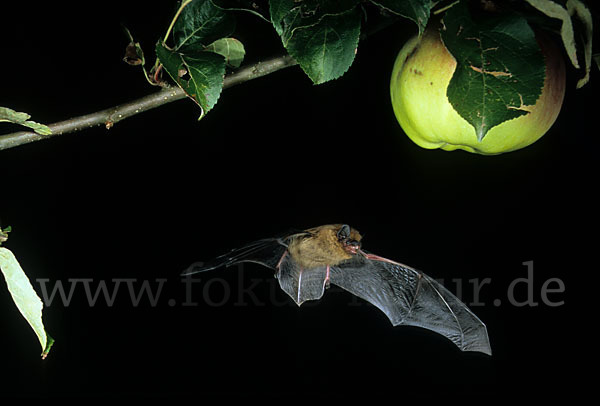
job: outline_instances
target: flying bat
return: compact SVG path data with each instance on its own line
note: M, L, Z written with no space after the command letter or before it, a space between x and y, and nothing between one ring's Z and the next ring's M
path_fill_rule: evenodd
M373 304L387 315L393 325L410 325L432 330L448 338L463 351L477 351L492 355L486 326L467 306L435 280L411 267L370 253L362 249L361 241L362 237L358 231L344 223L317 227L279 237L258 240L200 265L193 264L183 275L189 275L243 262L254 262L273 269L281 287L299 306L306 301L320 299L328 287L333 284Z

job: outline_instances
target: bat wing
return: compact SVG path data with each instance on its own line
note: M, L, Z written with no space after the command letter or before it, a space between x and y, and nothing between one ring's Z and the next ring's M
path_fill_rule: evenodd
M308 300L317 300L323 296L325 288L326 268L322 267L307 269L302 269L287 252L289 238L298 236L305 233L297 233L287 237L263 239L254 242L240 248L234 249L227 253L207 262L192 264L182 275L190 275L223 267L227 267L243 262L254 262L278 271L276 276L282 289L299 305Z
M296 303L299 307L304 302L308 300L315 300L319 299L323 296L326 286L326 275L327 271L326 267L320 267L304 269L286 252L280 262L276 276L279 282L280 286Z
M279 262L287 250L287 243L285 238L270 238L258 240L241 248L234 249L227 253L205 263L196 263L190 266L182 275L188 275L211 270L221 267L228 267L243 262L252 262L260 264L273 269L277 268Z
M371 303L384 312L394 325L410 325L425 328L443 335L448 338L463 351L477 351L492 355L486 325L470 311L468 307L439 283L421 272L405 265L363 252L364 256L358 254L352 259L331 268L330 278L332 283Z

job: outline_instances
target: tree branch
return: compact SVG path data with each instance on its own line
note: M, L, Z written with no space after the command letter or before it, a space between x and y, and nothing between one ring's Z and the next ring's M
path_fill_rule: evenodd
M180 87L168 87L150 95L113 107L89 114L48 125L53 134L47 135L41 135L34 132L24 131L4 135L0 135L0 150L6 149L68 133L74 132L103 124L108 129L118 122L135 115L163 105L187 97ZM296 61L288 54L241 68L224 79L224 89L270 74L284 68L296 65Z

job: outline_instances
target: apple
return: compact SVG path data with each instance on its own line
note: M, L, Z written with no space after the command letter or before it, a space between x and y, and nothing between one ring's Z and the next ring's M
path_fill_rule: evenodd
M556 45L550 40L540 35L536 36L546 62L546 72L543 90L535 105L521 107L530 113L504 122L490 129L482 141L478 141L474 127L457 113L447 99L446 90L457 64L455 60L443 43L438 30L430 27L423 34L421 38L417 36L407 41L397 56L393 69L390 86L392 104L395 115L405 133L418 145L427 149L440 148L449 151L460 149L474 153L492 155L516 150L527 146L536 141L547 132L557 118L563 101L565 90L565 68L562 56Z

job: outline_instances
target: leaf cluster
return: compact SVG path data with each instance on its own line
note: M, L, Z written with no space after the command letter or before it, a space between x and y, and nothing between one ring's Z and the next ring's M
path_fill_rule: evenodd
M314 84L321 84L341 77L353 63L359 42L364 11L364 3L372 3L390 15L406 17L414 21L422 33L427 23L431 6L431 0L411 0L400 2L382 0L365 2L358 0L277 0L265 1L190 0L182 2L164 39L156 44L157 62L150 76L155 83L160 83L157 73L163 68L175 83L201 107L201 118L216 104L221 92L225 73L228 68L236 68L242 63L245 53L243 44L232 36L235 29L235 12L249 12L270 23L281 39L283 46L296 61ZM143 58L143 53L132 40L126 58L133 64L138 64Z
M581 0L566 0L563 5L551 0L500 1L366 0L272 0L268 1L230 0L188 0L182 2L164 39L156 44L157 63L153 70L153 81L160 83L157 73L161 68L201 107L201 117L215 105L220 95L226 69L239 67L245 55L243 43L232 37L236 24L235 12L250 12L271 24L286 50L297 62L314 84L320 84L339 78L347 72L355 58L366 18L368 5L389 18L401 17L416 24L419 36L427 29L439 29L444 44L457 61L457 68L447 90L448 99L458 113L474 127L479 140L483 139L489 130L500 123L528 113L522 106L533 105L541 94L545 77L545 63L531 25L543 21L547 29L553 24L547 20L559 19L562 23L561 37L574 65L578 67L571 19L574 15L585 22L585 77L579 82L578 88L588 80L591 61L591 16ZM130 52L141 57L133 59L136 65L143 56L132 41ZM540 12L546 15L540 20ZM441 21L440 29L436 24Z

